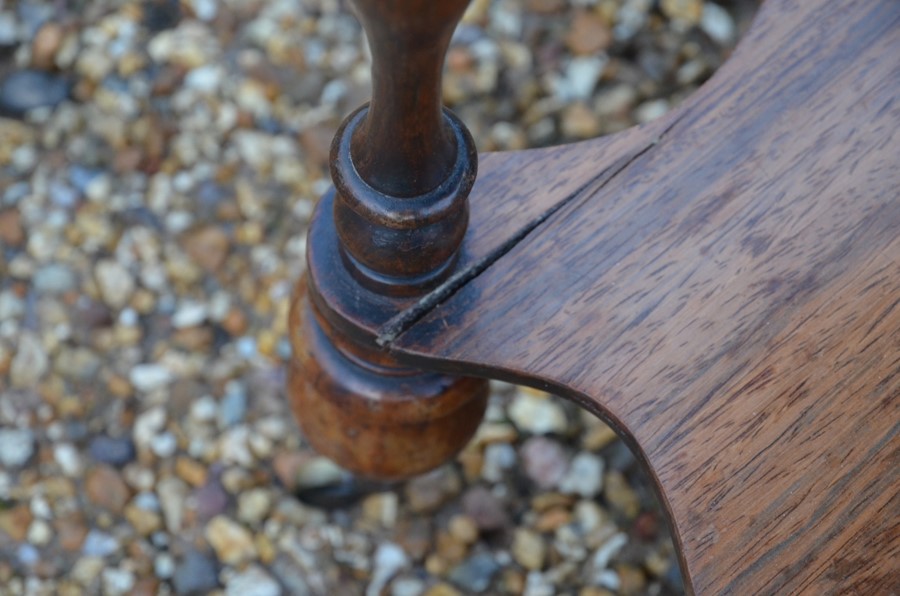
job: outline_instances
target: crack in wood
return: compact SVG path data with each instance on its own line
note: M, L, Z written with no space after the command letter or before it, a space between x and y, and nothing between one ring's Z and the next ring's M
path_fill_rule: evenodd
M520 231L494 250L454 274L439 286L424 296L412 306L398 313L379 328L376 340L378 346L388 349L404 333L416 324L430 312L453 296L466 285L478 277L527 238L539 227L556 213L586 194L599 192L633 163L659 144L668 133L686 116L688 112L683 112L655 138L644 147L629 157L623 158L594 176L564 199L538 216L523 227ZM595 189L590 190L599 180L600 184Z

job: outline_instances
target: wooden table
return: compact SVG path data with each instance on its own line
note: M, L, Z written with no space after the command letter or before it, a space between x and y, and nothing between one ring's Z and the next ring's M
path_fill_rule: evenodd
M892 594L900 590L900 208L900 3L895 0L768 0L732 58L684 105L656 122L609 137L558 148L480 156L479 176L470 195L471 222L454 275L372 328L378 344L401 363L448 374L484 376L534 386L571 399L610 423L628 442L649 470L669 515L688 589L699 594Z
M696 593L835 593L886 594L900 591L900 121L900 3L893 0L796 2L773 0L766 4L732 58L684 105L660 121L618 135L563 148L483 156L480 177L471 195L472 222L466 256L471 269L456 285L398 328L385 328L392 349L418 365L454 373L477 374L535 386L572 399L609 422L627 438L650 472L669 514L686 579Z

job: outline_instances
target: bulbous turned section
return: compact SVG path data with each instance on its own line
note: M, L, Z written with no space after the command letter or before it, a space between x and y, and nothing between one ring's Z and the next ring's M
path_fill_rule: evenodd
M363 476L387 480L400 479L430 470L453 458L468 442L478 428L486 406L488 393L487 382L478 379L451 377L389 365L390 357L373 353L365 360L349 350L345 344L338 348L327 336L313 307L303 294L301 285L301 293L294 299L290 324L294 359L289 370L289 394L291 407L305 435L316 450L345 468Z
M307 275L300 283L291 307L290 326L294 357L289 370L289 395L294 413L311 445L347 469L372 478L397 479L427 471L452 458L470 439L482 419L488 394L487 381L417 371L403 366L377 340L381 327L451 275L468 226L468 197L477 173L477 152L464 124L441 105L441 70L452 33L469 0L351 0L367 33L373 57L373 99L350 116L336 135L331 154L331 170L335 188L322 198L313 217L307 243Z

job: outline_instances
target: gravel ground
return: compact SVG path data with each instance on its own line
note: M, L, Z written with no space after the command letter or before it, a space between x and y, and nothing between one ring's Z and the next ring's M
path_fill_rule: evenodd
M647 480L628 450L606 426L560 400L526 389L496 383L487 417L475 441L450 465L399 486L357 482L311 451L288 413L283 392L288 294L303 268L306 226L315 201L327 188L327 148L341 117L368 98L367 53L356 22L336 0L67 0L0 2L0 594L386 594L398 596L474 594L670 594L682 591L673 548ZM727 56L756 7L750 0L717 4L694 0L474 0L449 54L444 98L467 122L481 150L505 150L560 143L617 131L663 114L704 81Z

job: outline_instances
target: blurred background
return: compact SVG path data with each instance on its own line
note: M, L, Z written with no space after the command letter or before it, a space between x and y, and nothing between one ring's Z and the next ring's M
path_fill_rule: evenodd
M356 481L310 450L287 410L283 393L288 296L304 265L305 233L316 199L328 188L328 144L342 117L368 99L370 84L365 41L345 2L334 0L0 0L0 594L306 594L430 596L483 593L540 595L677 594L683 591L673 546L649 481L629 450L608 427L569 404L539 392L496 383L485 422L471 445L451 465L397 486ZM473 0L447 58L443 99L466 121L481 151L524 149L591 138L651 120L678 105L725 60L757 8L751 0Z

